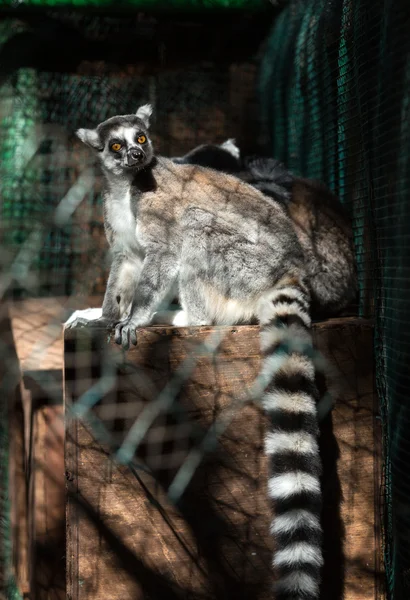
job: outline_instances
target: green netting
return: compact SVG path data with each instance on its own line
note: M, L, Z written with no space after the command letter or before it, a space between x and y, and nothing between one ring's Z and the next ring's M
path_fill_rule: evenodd
M0 6L17 8L21 3L28 7L42 7L46 8L55 7L84 8L117 9L144 10L166 9L167 10L210 10L219 9L260 10L266 8L266 0L24 0L24 3L17 0L0 0Z
M410 442L409 363L410 351L409 264L410 232L410 6L404 1L374 3L370 0L291 0L279 15L264 50L259 87L263 125L260 139L269 139L268 153L284 161L294 172L325 181L339 195L353 217L360 285L360 313L375 320L376 374L384 432L385 482L385 560L390 597L399 600L410 598ZM100 188L91 181L83 183L79 217L60 223L53 221L55 208L77 185L85 166L73 147L72 131L81 126L92 126L115 113L134 111L138 102L152 101L156 105L155 130L157 147L165 154L180 155L199 143L235 137L242 147L258 151L259 115L253 111L255 57L245 65L196 64L193 56L191 65L168 72L116 72L103 66L100 73L78 64L78 72L57 72L31 68L16 69L0 90L0 134L3 142L0 169L2 192L1 217L4 249L11 253L12 275L30 293L70 294L83 288L72 275L94 269L85 276L104 285L104 263L95 250L97 240L103 239L100 211ZM268 1L206 2L182 1L152 2L116 2L114 7L153 8L265 8ZM100 20L96 25L90 17L86 24L95 38L109 39L110 30L121 31L117 22ZM54 2L25 2L27 6L111 7L115 2ZM3 22L0 43L24 26L19 22ZM7 448L7 431L4 422L0 440ZM15 2L0 2L0 6L19 5Z
M410 284L410 202L409 198L410 148L409 112L410 92L410 8L407 2L372 2L368 0L314 0L310 2L292 2L283 10L272 31L262 67L260 85L264 120L270 136L269 152L303 175L323 179L337 192L353 216L361 292L360 310L362 315L375 317L376 374L384 432L385 476L385 559L390 598L400 599L410 598L410 404L409 400L410 310L408 295Z

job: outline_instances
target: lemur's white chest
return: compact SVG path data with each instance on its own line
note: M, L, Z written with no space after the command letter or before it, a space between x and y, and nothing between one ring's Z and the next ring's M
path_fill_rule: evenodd
M137 236L137 221L131 209L131 196L129 191L125 191L122 195L117 197L109 202L106 208L108 221L115 234L115 244L116 248L128 254L140 253L142 249Z

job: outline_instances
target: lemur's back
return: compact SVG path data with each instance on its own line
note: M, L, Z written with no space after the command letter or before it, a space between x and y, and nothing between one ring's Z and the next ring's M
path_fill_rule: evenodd
M153 171L155 182L155 189L144 195L143 203L151 210L155 207L179 218L189 210L200 209L214 216L215 221L227 227L234 226L245 236L257 243L262 234L270 239L274 246L289 244L288 251L292 251L296 256L301 256L301 250L285 210L282 206L263 195L260 191L235 177L200 166L180 165L165 157L158 157Z

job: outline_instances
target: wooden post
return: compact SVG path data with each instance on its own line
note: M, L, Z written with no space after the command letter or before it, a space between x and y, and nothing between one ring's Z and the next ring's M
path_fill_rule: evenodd
M64 431L62 386L63 356L62 322L70 302L69 298L39 298L10 303L9 337L14 338L16 348L9 346L8 356L14 356L17 366L20 361L21 381L19 372L16 392L10 400L10 501L13 537L13 560L18 586L22 594L33 600L62 600L65 596L65 525ZM101 298L88 298L84 305L101 305Z
M137 600L141 597L271 600L271 565L272 543L268 533L271 510L266 497L267 464L262 450L266 420L260 408L252 404L238 404L260 369L259 328L255 326L216 328L225 335L215 355L199 354L200 346L217 329L203 327L182 329L154 327L138 331L138 346L125 354L103 333L99 335L83 329L65 331L66 474L68 495L67 516L67 593L71 600ZM378 593L378 488L380 484L376 398L373 383L372 326L368 321L348 318L332 320L314 325L315 346L337 366L342 382L342 397L322 428L325 552L323 597L350 600L374 600ZM148 426L130 466L122 466L113 460L111 453L123 444L136 421L154 409L160 393L174 380L184 361L198 357L187 380L176 387L175 401ZM184 492L176 507L165 494L183 464ZM208 448L201 460L189 451L201 447L202 442ZM216 428L218 444L212 443L212 428ZM94 409L72 413L95 402Z
M64 474L64 429L61 370L49 371L25 372L23 385L29 407L28 413L29 449L27 465L28 486L29 558L30 583L31 599L36 600L62 600L66 598L65 589L65 515Z
M29 590L28 563L27 510L27 491L25 471L25 450L23 405L19 387L20 381L20 370L7 303L0 302L0 341L1 345L0 378L1 426L3 430L0 451L0 469L2 486L1 493L1 510L8 512L2 514L2 534L0 553L1 572L0 577L0 594L5 591L7 580L12 576L19 592L25 597ZM10 521L10 533L5 525Z

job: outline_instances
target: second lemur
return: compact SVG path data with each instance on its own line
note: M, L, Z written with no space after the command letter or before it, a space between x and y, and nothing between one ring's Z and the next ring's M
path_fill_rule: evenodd
M357 275L354 250L352 226L347 213L337 197L320 181L296 177L282 164L276 159L264 157L253 157L241 158L239 149L234 140L230 139L220 145L214 144L204 144L195 148L183 156L172 159L179 164L196 164L233 174L252 185L276 201L281 203L286 209L304 252L307 277L312 299L312 313L315 318L319 318L337 315L357 298Z

